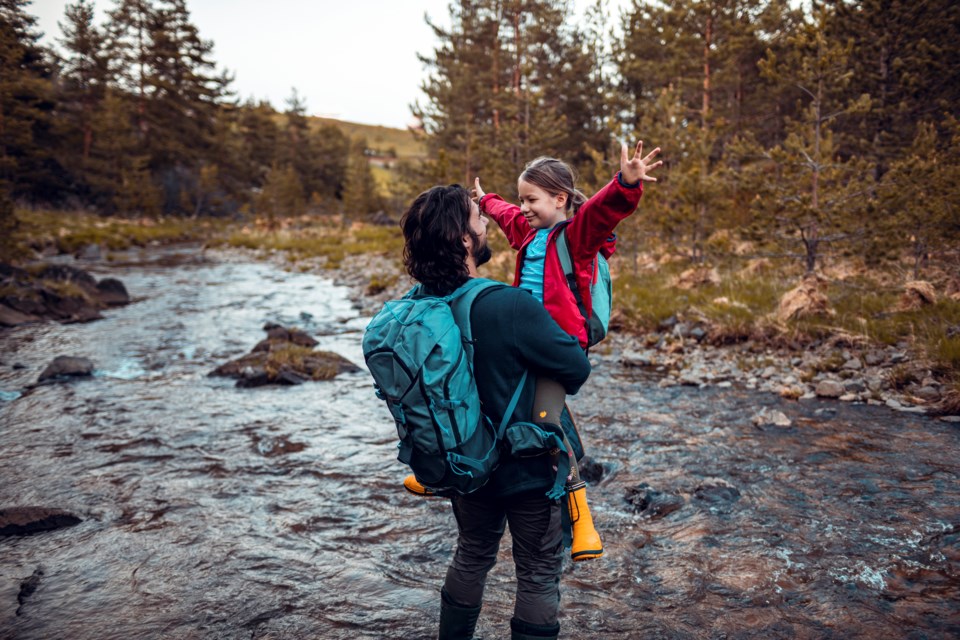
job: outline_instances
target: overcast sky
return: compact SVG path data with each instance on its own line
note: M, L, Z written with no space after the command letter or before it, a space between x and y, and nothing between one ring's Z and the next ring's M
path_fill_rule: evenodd
M277 109L283 109L293 86L306 101L309 113L369 124L406 128L412 118L409 105L422 97L419 87L426 72L416 53L430 54L436 43L432 32L423 19L426 12L437 24L449 25L448 0L188 0L188 8L203 38L214 41L214 60L236 76L232 88L242 98L268 99ZM68 0L35 0L26 9L38 18L38 28L45 33L43 42L51 46L60 36L59 26ZM631 4L630 0L608 0L614 21L618 22L619 7ZM101 16L116 4L111 0L99 0L94 3ZM571 0L577 15L595 0Z

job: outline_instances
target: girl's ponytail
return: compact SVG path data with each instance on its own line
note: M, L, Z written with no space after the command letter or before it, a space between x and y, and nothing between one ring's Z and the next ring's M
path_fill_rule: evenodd
M568 200L568 207L571 208L573 213L576 214L581 206L586 202L588 198L581 191L574 189Z

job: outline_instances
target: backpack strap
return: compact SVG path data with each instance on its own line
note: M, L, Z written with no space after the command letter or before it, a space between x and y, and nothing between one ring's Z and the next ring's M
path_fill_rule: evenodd
M556 242L555 242L558 254L568 286L573 295L579 311L585 322L589 322L589 317L587 313L584 301L577 282L569 247L565 234L566 224L557 232Z
M508 285L492 280L483 278L471 278L463 285L448 296L455 322L460 328L464 349L472 368L474 355L474 341L470 319L472 305L481 292L495 286L504 287ZM524 370L501 421L497 434L497 441L501 440L518 402L528 376L528 371Z

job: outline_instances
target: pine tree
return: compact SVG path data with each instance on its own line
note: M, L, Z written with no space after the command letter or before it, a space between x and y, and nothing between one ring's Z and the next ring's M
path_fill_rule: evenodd
M877 235L895 250L909 249L913 262L912 269L913 279L918 279L931 254L960 245L960 150L960 124L955 118L946 122L953 134L939 141L936 124L923 121L917 128L917 134L907 154L893 162L880 185L880 196L883 206L891 214L882 219Z
M367 140L361 137L353 140L347 167L343 196L343 206L345 217L349 219L358 220L362 219L382 208L382 204L371 168L367 154Z
M104 49L104 36L94 24L95 13L93 5L83 0L78 0L77 4L67 5L64 21L59 23L63 36L60 43L65 53L60 73L59 109L62 115L60 130L61 141L59 145L61 162L70 169L79 184L88 184L92 148L94 143L94 121L98 110L102 107L107 81L107 61Z
M931 0L923 2L900 0L831 0L829 4L836 9L827 27L832 39L856 42L848 57L847 65L852 73L848 90L853 95L868 94L871 99L871 108L841 123L839 128L846 153L867 157L876 163L876 176L880 178L890 165L910 151L918 123L935 123L943 135L948 113L956 114L960 96L960 6L951 0Z
M52 79L53 71L46 52L38 43L41 34L34 31L36 19L25 11L28 0L0 0L0 121L0 181L10 197L43 200L56 198L65 187L65 176L52 154L54 143L52 127L52 116L55 106Z
M512 187L524 165L538 155L553 155L568 161L592 178L598 151L606 153L610 136L601 106L603 74L597 74L599 49L568 25L564 13L566 3L548 0L463 0L450 6L452 28L446 30L431 24L440 43L431 56L420 57L433 72L423 86L428 102L413 109L424 125L431 162L426 172L441 182L457 181L468 185L478 173L486 184L494 188Z
M871 188L870 164L861 159L841 157L832 126L836 119L866 109L870 100L865 95L853 101L843 91L851 79L847 64L849 45L828 40L824 27L831 14L822 7L804 27L788 39L789 51L782 59L770 51L760 65L765 77L781 84L797 87L800 93L798 118L788 120L785 141L762 154L770 163L753 164L751 170L765 173L764 192L756 202L761 221L778 230L778 238L789 243L802 243L802 257L808 273L813 273L823 254L825 244L851 238L850 234L860 226L859 215L870 202Z

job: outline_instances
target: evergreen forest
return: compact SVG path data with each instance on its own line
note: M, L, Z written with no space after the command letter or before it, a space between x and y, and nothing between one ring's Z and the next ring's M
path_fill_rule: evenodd
M287 217L330 213L361 221L376 213L396 219L413 194L437 182L472 184L474 175L509 199L523 164L540 155L556 156L574 165L588 194L613 177L620 141L646 140L647 147L661 146L665 165L644 199L640 212L621 226L622 244L637 252L654 240L697 265L749 248L753 255L786 259L813 273L828 255L857 259L867 266L902 265L918 279L933 260L955 271L960 258L960 122L960 5L949 0L833 0L800 4L783 0L638 0L616 15L600 0L575 22L567 2L556 0L463 0L449 4L449 20L432 25L438 44L423 46L423 100L411 107L423 127L405 133L425 149L424 157L393 162L386 182L374 177L371 157L390 153L307 115L307 106L295 89L283 107L237 98L213 48L192 22L186 0L114 0L101 25L90 0L68 4L55 50L43 46L27 0L0 0L0 232L6 238L18 224L17 209L41 207L129 218Z

